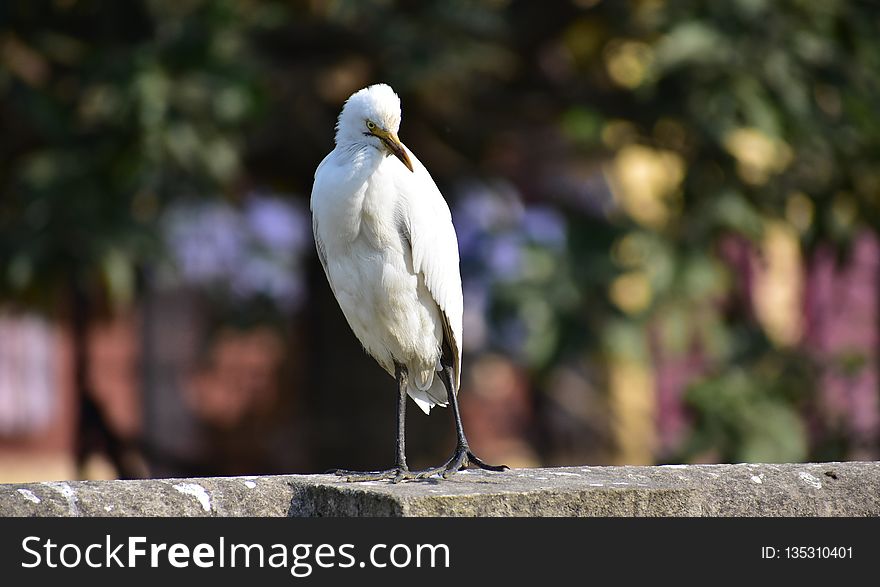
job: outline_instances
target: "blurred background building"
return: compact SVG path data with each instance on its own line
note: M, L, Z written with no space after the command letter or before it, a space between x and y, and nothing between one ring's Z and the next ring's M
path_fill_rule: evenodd
M880 6L870 1L522 0L301 0L8 0L0 4L0 480L280 473L388 466L393 456L394 382L363 353L336 305L314 252L308 207L313 170L333 145L333 125L343 102L354 90L379 81L391 84L403 99L402 139L425 162L450 204L459 239L465 300L463 414L473 447L484 459L512 466L877 459L880 454L878 343L880 315ZM444 459L454 439L449 412L410 410L410 465L428 466Z

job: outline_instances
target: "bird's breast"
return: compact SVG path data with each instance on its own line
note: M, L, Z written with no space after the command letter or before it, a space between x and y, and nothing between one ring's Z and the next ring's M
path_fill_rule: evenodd
M396 187L385 160L381 158L375 164L367 167L369 173L359 174L345 181L330 174L327 182L321 186L319 197L313 197L312 208L322 240L329 249L337 249L338 254L358 243L361 247L368 246L380 251L390 248L400 251L401 243L400 223L405 214L400 209L400 202Z

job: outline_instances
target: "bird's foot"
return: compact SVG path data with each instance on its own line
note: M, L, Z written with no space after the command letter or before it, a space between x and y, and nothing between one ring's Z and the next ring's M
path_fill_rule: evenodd
M489 465L474 455L466 444L459 444L453 456L441 466L417 471L411 471L405 466L398 466L384 471L364 472L345 470L337 470L333 473L349 482L359 482L387 480L394 484L402 481L424 479L437 475L447 478L471 465L484 470L500 472L510 469L505 465Z
M415 478L422 479L439 474L444 478L448 478L459 471L467 468L469 464L484 470L494 471L498 472L510 469L505 465L489 465L474 455L466 444L459 444L454 454L445 464L438 467L415 472Z
M419 478L416 472L411 471L405 466L401 467L399 466L383 471L365 472L361 472L345 470L335 470L337 476L345 477L346 482L359 482L387 480L393 483L397 483L404 480Z

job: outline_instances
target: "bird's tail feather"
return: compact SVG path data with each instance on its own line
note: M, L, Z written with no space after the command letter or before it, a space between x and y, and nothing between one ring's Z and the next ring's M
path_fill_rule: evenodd
M426 414L430 414L430 409L436 405L443 407L448 405L447 393L441 378L435 375L430 385L425 389L420 389L411 383L408 388L408 394Z

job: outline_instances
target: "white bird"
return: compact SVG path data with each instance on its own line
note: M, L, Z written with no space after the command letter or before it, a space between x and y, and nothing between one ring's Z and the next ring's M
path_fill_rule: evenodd
M456 395L460 384L463 304L457 241L449 208L426 168L398 137L401 118L400 100L390 86L378 83L354 93L344 104L336 126L335 147L316 169L311 199L314 235L319 256L332 290L350 326L363 347L398 383L396 464L391 470L367 473L336 472L355 480L422 478L439 472L445 477L472 464L484 469L500 471L508 467L487 465L471 453L462 426ZM427 415L432 407L451 405L457 436L455 453L443 466L421 471L409 471L405 456L405 414L408 394Z

